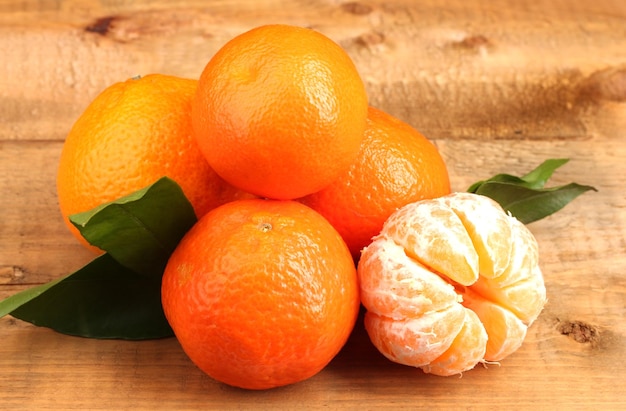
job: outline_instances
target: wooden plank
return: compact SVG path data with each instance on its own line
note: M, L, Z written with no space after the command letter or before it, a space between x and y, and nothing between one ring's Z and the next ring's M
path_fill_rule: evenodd
M278 407L282 409L323 408L362 409L366 400L368 409L463 409L473 406L482 409L588 409L592 406L613 410L624 403L617 394L616 382L622 374L619 363L596 364L598 358L607 357L607 353L625 354L618 340L604 341L600 344L580 343L559 331L559 324L548 323L543 316L530 330L524 346L500 365L481 366L458 377L444 378L425 375L421 371L391 363L381 356L370 343L360 323L342 352L320 373L306 382L270 391L254 392L238 390L216 383L196 368L186 357L174 339L137 342L90 340L59 335L44 329L36 329L15 324L9 319L0 319L0 333L4 342L0 347L0 397L6 407L73 409L219 409L265 409ZM18 343L22 350L10 350Z
M0 284L33 284L47 282L69 273L83 265L94 256L78 244L62 221L56 194L56 170L62 142L28 141L19 141L0 141L0 191L2 195L0 202Z
M164 2L99 2L94 5L42 8L36 2L13 6L7 0L0 10L0 47L12 63L0 68L0 79L12 79L2 86L3 122L0 132L1 139L62 139L89 101L106 86L139 74L158 72L196 78L212 54L231 37L264 22L286 22L314 27L339 42L353 58L367 84L372 104L400 117L434 138L456 136L471 137L581 137L595 131L599 104L621 103L626 99L624 55L625 13L623 4L617 1L540 3L448 1L444 7L435 1L354 2L338 3L311 0L304 2L213 2L183 1L174 5ZM615 126L624 127L623 109L602 111Z
M71 272L94 257L74 240L60 219L55 190L56 167L65 134L92 98L108 84L153 71L195 78L211 56L230 37L261 23L282 22L313 27L335 39L349 52L365 80L372 103L411 123L437 143L448 165L454 190L465 190L471 182L502 172L523 174L548 158L572 158L553 177L553 184L578 182L595 186L600 191L584 194L560 213L528 226L538 239L549 302L531 330L523 347L499 366L480 367L457 378L438 378L389 362L376 352L359 322L347 346L325 370L305 383L266 392L246 392L216 383L193 366L174 339L138 342L90 340L65 336L7 317L0 319L0 409L245 409L262 408L519 409L626 409L623 386L626 349L626 187L626 5L616 0L553 2L396 0L343 2L317 0L153 1L118 0L45 2L0 0L0 49L7 64L0 65L0 298Z

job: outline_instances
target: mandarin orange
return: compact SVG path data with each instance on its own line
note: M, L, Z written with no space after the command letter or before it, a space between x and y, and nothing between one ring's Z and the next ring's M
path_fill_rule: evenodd
M226 384L249 389L265 389L294 383L307 379L322 370L343 347L355 323L360 304L355 266L346 245L333 227L318 213L295 201L251 199L232 202L210 211L185 235L168 262L162 281L162 301L165 314L182 347L192 361L211 377Z
M325 188L298 200L318 211L327 218L340 233L348 245L354 258L358 259L361 251L382 228L384 221L398 208L415 201L443 196L450 193L450 185L448 173L445 163L436 146L414 128L408 124L379 109L369 106L364 138L357 158L347 171Z
M426 372L446 376L464 372L485 361L500 361L520 347L530 326L539 315L546 301L546 291L538 261L538 247L534 237L527 227L506 212L494 201L481 195L466 193L455 193L443 197L411 203L394 212L386 221L381 232L364 251L358 265L362 304L366 307L365 326L374 345L388 358L396 362L421 368Z
M224 45L210 60L202 72L192 108L193 128L200 147L210 164L220 176L235 186L263 197L278 199L294 199L322 189L347 169L357 156L363 136L367 112L367 97L364 84L352 60L340 46L324 35L311 29L279 24L258 27L235 37Z
M228 201L239 198L252 197L227 183L214 172L201 153L191 131L191 101L199 83L195 80L157 74L153 74L113 84L96 97L76 121L66 138L62 149L57 176L57 188L59 203L64 220L74 235L86 244L79 232L68 220L69 215L85 211L143 188L165 175L177 182L191 202L197 215L201 216L211 209Z

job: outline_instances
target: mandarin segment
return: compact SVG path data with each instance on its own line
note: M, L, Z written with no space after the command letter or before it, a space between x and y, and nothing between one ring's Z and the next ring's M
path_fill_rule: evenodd
M437 375L450 375L469 370L482 361L498 361L513 353L521 346L528 328L541 312L546 301L546 292L539 264L537 241L528 228L504 211L497 203L476 194L456 193L439 198L408 204L391 215L374 241L364 249L358 268L364 305L367 310L366 325L373 343L382 353L393 361L416 367ZM445 329L442 325L433 333L433 323L452 319L442 317L442 312L453 312L454 307L464 313L462 317L454 319L449 335L440 334ZM424 336L436 334L437 339L446 343L432 345ZM445 351L440 348L449 343Z
M461 329L465 320L465 308L458 303L440 311L432 311L420 316L401 319L393 319L368 311L365 316L364 324L372 342L386 357L395 362L412 365L416 367L425 366L445 352L451 345L454 339Z
M498 283L490 279L482 277L471 287L486 298L495 302L510 310L524 322L529 325L533 323L540 313L546 301L546 290L540 269L537 267L530 272L528 277L513 284L505 287L499 287Z
M464 310L465 318L461 329L454 339L450 347L441 355L421 368L427 373L442 376L448 376L462 373L473 368L483 359L486 349L488 336L482 323L478 316L472 310Z
M453 197L442 197L446 204L451 207L461 220L471 239L478 255L480 275L491 278L501 276L508 267L511 256L513 238L511 224L512 219L503 212L501 207L493 200L485 196L476 197L469 193L458 193Z
M528 228L516 219L509 217L510 225L512 229L513 246L511 250L510 262L503 275L493 278L489 278L481 276L473 286L474 290L487 298L496 302L512 311L523 321L529 325L537 318L546 302L546 291L542 273L538 263L539 258L538 247L536 240Z
M537 241L528 228L518 220L513 218L509 218L513 243L509 260L509 264L501 277L491 279L501 288L509 286L529 277L534 277L528 273L538 266L539 253Z
M469 289L466 289L463 293L463 305L476 313L486 330L489 337L486 347L484 358L487 361L500 361L517 350L522 344L527 332L527 325L511 311L491 301L487 300Z
M454 287L439 276L415 260L407 256L403 247L384 237L379 237L368 248L369 252L365 253L359 263L361 275L360 277L361 301L372 312L395 319L417 316L429 311L441 311L458 302L460 298L455 291Z
M460 284L467 285L474 283L477 279L479 274L479 257L471 239L462 221L452 209L444 202L438 199L427 201L420 201L408 204L392 214L383 226L382 235L389 237L402 246L410 256L439 273L444 273L447 277Z

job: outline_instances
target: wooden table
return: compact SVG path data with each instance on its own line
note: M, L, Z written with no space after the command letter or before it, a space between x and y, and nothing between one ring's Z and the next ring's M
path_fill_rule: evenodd
M66 231L58 210L55 189L56 166L65 134L90 100L107 85L135 75L158 72L196 78L210 57L224 42L243 31L271 21L314 27L339 42L352 56L366 82L371 103L411 123L436 143L448 164L454 190L465 190L470 183L502 171L521 175L548 158L571 158L552 178L555 185L574 181L595 186L600 191L584 194L559 213L529 226L539 242L549 301L521 349L498 366L481 367L457 377L443 378L391 363L375 351L359 323L345 349L323 372L303 383L264 392L246 392L216 383L193 366L174 339L138 342L91 340L66 336L7 317L0 319L0 409L299 409L303 408L416 409L626 409L626 164L626 3L616 0L554 2L395 0L324 1L318 0L159 1L129 0L23 2L0 0L0 299L75 270L93 258Z

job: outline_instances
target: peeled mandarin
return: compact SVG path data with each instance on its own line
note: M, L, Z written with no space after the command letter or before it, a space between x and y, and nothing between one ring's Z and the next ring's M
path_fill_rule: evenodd
M442 197L408 204L395 212L387 219L380 234L363 250L358 266L361 300L366 310L365 327L373 343L383 355L395 362L420 368L429 373L445 376L461 373L484 361L500 361L517 350L522 344L529 326L536 320L546 301L546 291L539 262L537 241L527 227L501 208L496 202L486 197L469 193L455 193Z

